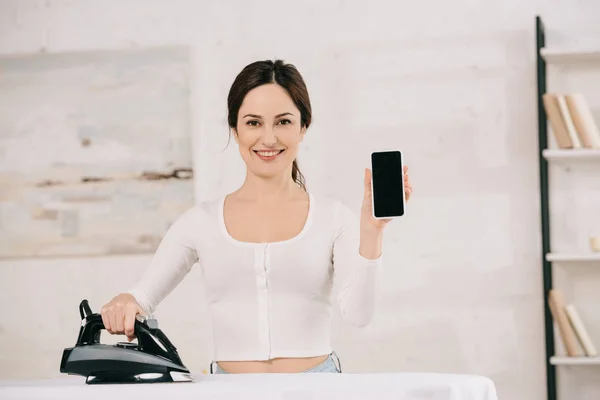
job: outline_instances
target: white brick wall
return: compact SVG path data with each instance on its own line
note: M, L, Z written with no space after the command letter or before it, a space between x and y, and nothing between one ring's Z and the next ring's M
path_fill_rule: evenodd
M469 0L408 2L388 1L302 1L283 6L281 1L91 1L0 1L0 54L124 48L168 44L190 44L194 51L194 128L198 200L234 189L245 173L233 141L226 153L219 153L228 140L225 119L227 90L238 70L252 60L279 57L297 65L307 80L314 106L314 125L310 130L299 160L311 190L336 196L357 210L362 194L362 171L371 150L393 147L404 149L416 190L406 217L390 226L386 234L386 299L373 326L359 331L334 320L336 346L347 371L426 371L483 374L495 380L501 399L545 399L544 356L540 258L535 85L534 16L541 13L547 25L549 44L598 42L600 37L600 3L590 0L576 3L554 0L487 2ZM148 255L91 259L6 261L0 264L0 378L56 377L62 348L73 345L78 327L77 303L85 296L97 310L105 301L134 282L149 261ZM157 311L162 327L178 346L187 365L198 372L210 362L211 338L201 293L197 291L198 271L193 271ZM571 179L576 170L560 171L569 188L563 192L553 179L553 194L564 196L552 210L560 236L552 243L559 249L576 249L583 245L579 222L591 230L600 228L598 217L594 222L582 211L559 212L574 204L598 212L597 168L581 167L581 178ZM600 347L600 320L592 311L598 280L592 271L577 271L565 285L592 325L592 336ZM561 399L593 399L600 395L593 368L560 368ZM552 73L558 84L590 88L580 80ZM600 76L580 70L592 85L600 85Z

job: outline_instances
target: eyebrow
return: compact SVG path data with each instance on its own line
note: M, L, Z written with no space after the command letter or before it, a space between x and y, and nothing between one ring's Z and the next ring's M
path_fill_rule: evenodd
M245 114L243 118L249 117L262 119L263 118L259 115L253 114ZM279 118L288 115L292 115L293 117L293 114L289 112L286 112L279 114L275 116L275 118Z

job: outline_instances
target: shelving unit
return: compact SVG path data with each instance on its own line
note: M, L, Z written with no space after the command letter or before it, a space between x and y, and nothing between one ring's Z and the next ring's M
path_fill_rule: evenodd
M554 263L584 263L591 265L597 265L600 272L600 253L555 253L551 251L550 240L549 184L548 163L553 162L591 161L600 163L600 149L548 149L548 124L542 96L546 93L547 85L547 63L560 64L600 63L600 48L592 49L569 49L559 48L555 49L546 47L545 38L545 29L541 16L536 16L536 46L538 123L538 134L541 213L542 254L543 299L544 309L547 400L557 400L557 391L556 366L600 366L600 357L579 357L557 356L555 350L554 321L548 303L549 292L553 287L552 267Z

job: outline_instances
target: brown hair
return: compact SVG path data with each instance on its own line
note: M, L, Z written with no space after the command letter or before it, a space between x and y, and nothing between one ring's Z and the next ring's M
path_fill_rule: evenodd
M286 64L281 60L267 61L256 61L246 66L237 76L230 89L227 100L228 110L228 124L231 129L237 129L238 113L244 99L248 92L257 87L266 84L275 83L284 88L291 98L301 114L301 127L308 129L312 120L312 112L311 105L307 89L304 80L294 65L290 64ZM292 179L306 191L305 181L304 177L299 169L297 160L294 160L292 167Z

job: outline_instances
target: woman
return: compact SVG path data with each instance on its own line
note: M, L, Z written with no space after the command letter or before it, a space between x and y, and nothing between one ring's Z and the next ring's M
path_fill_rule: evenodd
M239 189L214 201L204 202L193 207L177 219L164 236L145 275L135 288L114 298L102 308L101 313L105 328L112 334L126 334L131 341L136 314L148 315L171 292L197 261L202 271L214 333L216 373L319 372L341 372L330 344L331 297L334 280L339 291L336 298L345 319L354 326L364 326L371 321L375 310L382 264L381 253L383 231L389 220L373 219L371 208L370 171L365 169L363 200L360 221L339 201L315 197L307 190L296 160L299 146L311 122L311 105L305 83L295 67L278 60L255 62L245 67L233 83L228 98L228 122L247 168L246 179ZM406 197L410 197L412 188L405 169Z

